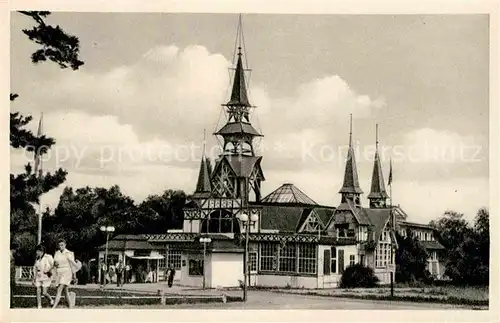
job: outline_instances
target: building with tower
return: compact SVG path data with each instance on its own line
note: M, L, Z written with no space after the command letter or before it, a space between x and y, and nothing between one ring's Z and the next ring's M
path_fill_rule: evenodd
M409 230L414 231L430 252L429 271L439 278L444 271L439 261L439 252L444 249L434 238L433 229L427 225L408 222L406 213L400 207L388 202L390 195L386 190L378 148L378 128L376 138L377 149L375 154L368 208L361 205L363 191L359 183L354 150L352 143L352 116L350 122L349 146L339 204L335 206L320 205L293 184L285 183L265 197L261 197L261 188L265 178L261 164L263 156L256 155L254 139L262 136L251 123L250 118L253 109L248 96L243 55L242 31L239 27L236 61L231 94L229 100L223 107L227 116L226 122L214 135L222 138L221 153L213 164L203 153L194 193L184 209L183 229L159 234L140 236L151 246L150 259L156 259L157 278L161 280L167 267L172 264L176 270L176 282L184 286L235 287L242 285L245 267L249 272L247 284L251 286L264 286L318 288L336 287L344 270L350 265L360 263L372 267L382 283L390 283L390 274L395 272L396 231L404 235ZM134 258L135 250L118 250L119 257ZM248 242L248 257L245 257L246 242Z

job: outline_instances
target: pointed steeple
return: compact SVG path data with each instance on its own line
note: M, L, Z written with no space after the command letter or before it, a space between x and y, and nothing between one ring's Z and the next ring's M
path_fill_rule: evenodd
M245 79L245 70L243 67L242 59L241 46L238 49L238 55L236 67L234 77L233 84L230 101L226 105L232 106L236 106L251 107L248 98L247 93L247 89Z
M210 160L205 157L206 139L206 132L204 128L204 135L203 146L202 157L198 177L198 179L195 191L195 195L198 195L202 193L211 193L211 183L210 179L212 171L211 168Z
M375 208L386 207L386 200L388 197L385 186L381 164L378 149L378 123L376 126L376 148L374 160L374 164L372 176L371 190L367 198L370 200L370 208Z
M359 195L363 193L360 187L359 182L356 164L355 155L352 143L352 113L350 119L350 125L349 146L345 169L344 180L343 185L340 191L342 195L342 202L346 202L346 200L350 200L356 205L360 205Z
M195 194L198 193L211 193L210 170L209 161L206 160L205 156L203 156L201 160L197 184L196 187Z

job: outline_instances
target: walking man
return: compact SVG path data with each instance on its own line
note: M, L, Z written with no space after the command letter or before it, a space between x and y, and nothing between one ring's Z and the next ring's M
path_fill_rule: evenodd
M119 287L123 286L123 278L124 268L122 263L120 262L118 262L116 266L117 285L117 287Z

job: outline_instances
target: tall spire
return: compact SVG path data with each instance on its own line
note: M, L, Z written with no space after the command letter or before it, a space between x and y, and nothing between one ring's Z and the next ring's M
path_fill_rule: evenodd
M378 123L376 126L376 148L374 160L374 164L372 176L371 190L367 198L370 200L370 208L375 208L386 207L386 200L388 197L385 187L380 159L378 149Z
M245 51L245 46L241 18L240 14L238 24L238 29L235 47L235 55L236 59L232 59L236 64L232 86L232 90L230 100L224 105L228 117L226 124L215 133L223 137L224 141L223 146L223 154L228 155L242 155L255 156L253 144L253 138L263 136L251 125L250 116L250 111L253 107L249 101L247 91L247 83L245 77L245 71L249 70L244 68L242 56Z
M233 84L230 101L226 105L247 107L251 106L248 99L246 84L245 79L245 70L243 66L242 60L241 43L238 47L238 51L237 55L238 55Z
M352 113L350 116L350 124L349 145L347 158L346 163L343 186L340 191L342 195L342 202L347 202L348 199L356 205L360 205L360 199L359 195L363 193L360 187L359 182L356 164L355 155L352 143Z
M206 158L205 154L206 144L206 132L204 128L203 149L197 183L195 191L195 195L206 193L211 193L211 183L210 179L211 175L211 167L210 160Z

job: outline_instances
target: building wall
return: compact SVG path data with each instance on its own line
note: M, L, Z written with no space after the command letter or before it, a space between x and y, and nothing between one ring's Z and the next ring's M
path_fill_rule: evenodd
M203 276L189 276L189 260L196 259L203 260L203 254L186 253L182 254L181 258L184 265L181 268L181 274L180 285L186 286L201 287L203 286ZM206 279L206 286L210 286L210 275Z
M213 253L209 262L210 264L210 271L206 273L211 276L211 287L214 288L219 286L226 287L236 287L240 286L239 281L244 279L243 270L243 253Z
M318 275L316 279L316 288L328 288L337 287L340 281L341 276L343 271L350 265L350 256L352 255L354 258L354 263L358 263L360 258L359 259L358 245L338 246L324 245L320 245L318 249L318 267L317 269ZM330 274L325 275L324 270L324 261L325 263L324 254L325 250L330 249L335 246L336 252L335 258L333 258L333 254L331 254L330 264L330 268L335 270L331 270ZM342 250L344 254L344 261L343 268L341 268L341 264L339 262L339 251ZM332 259L336 259L336 264L335 268L332 268Z
M285 287L289 286L292 288L317 288L317 277L313 276L299 276L277 275L257 275L256 280L257 286L276 287Z

